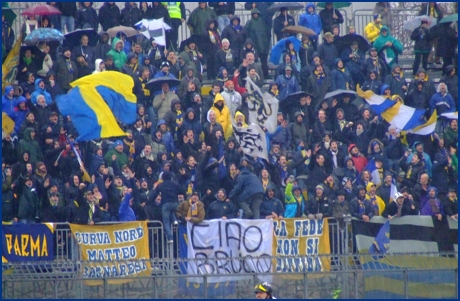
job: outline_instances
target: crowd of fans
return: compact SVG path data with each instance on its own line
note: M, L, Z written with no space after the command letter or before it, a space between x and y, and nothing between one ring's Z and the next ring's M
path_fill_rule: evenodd
M82 36L79 46L58 48L56 55L45 41L21 50L16 85L5 87L1 109L15 122L14 131L2 137L2 221L15 223L62 222L93 224L104 221L156 220L163 221L168 242L173 240L171 224L177 221L198 223L205 219L306 217L312 218L352 216L365 221L377 215L388 217L418 214L457 218L458 119L440 119L440 125L432 135L405 134L377 116L366 102L346 93L324 100L325 93L339 89L356 90L356 85L415 108L427 110L426 120L436 108L438 114L457 111L458 95L457 69L452 63L457 34L456 28L448 23L437 40L437 50L445 63L444 74L437 88L426 71L431 45L430 29L423 23L410 36L415 42L414 72L409 83L397 62L403 46L391 35L388 8L379 3L372 23L365 28L364 36L373 47L363 53L355 41L339 54L334 42L344 17L329 3L317 14L315 4L309 3L298 24L311 29L318 35L302 36L299 52L288 42L273 79L269 79L268 61L272 28L278 40L290 36L280 29L297 23L285 8L273 19L274 13L269 12L270 2L247 2L244 9L251 10L251 19L244 25L235 13L234 2L200 2L187 19L183 3L127 2L122 11L112 2L106 2L97 13L90 3L51 3L61 10L62 15L27 19L22 29L24 37L38 27L50 27L69 32L81 28L102 28L99 41L95 47L88 46L88 36ZM81 77L109 70L118 71L134 77L134 93L137 97L137 117L134 125L122 125L127 133L125 137L77 142L78 133L69 116L61 116L55 101L58 96L69 91L71 82ZM246 76L259 86L278 98L280 103L275 133L267 133L269 160L246 156L232 134L232 120L243 128L248 123ZM105 31L117 25L132 26L143 18L162 18L173 28L167 34L167 48L139 34L129 38L121 31L112 39ZM178 87L163 83L160 90L149 89L147 83L151 78L179 78ZM193 37L178 42L178 29L183 23L189 26ZM203 65L212 86L208 96L202 95ZM2 34L4 40L15 34L3 18ZM351 25L346 36L352 39L359 35ZM390 49L390 57L381 57L385 49ZM392 195L392 185L396 186L398 194ZM436 17L442 16L434 3ZM6 47L6 53L12 48L12 40ZM418 68L421 59L423 68Z

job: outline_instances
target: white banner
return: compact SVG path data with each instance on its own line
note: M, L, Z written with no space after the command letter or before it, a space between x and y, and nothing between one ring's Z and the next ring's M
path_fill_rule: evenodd
M272 273L273 269L273 264L271 259L273 242L273 220L248 220L238 219L224 220L216 219L203 222L199 224L187 223L187 246L188 258L193 260L188 263L187 271L188 275L196 275L211 274L216 276L209 277L207 281L213 283L244 279L252 279L251 273L258 274L260 281L271 281L271 276L264 276L259 274L268 273ZM203 283L203 278L201 277L188 278L189 281ZM241 275L237 277L227 277L224 275ZM244 259L231 259L233 258L246 258Z
M249 77L245 78L246 82L246 88L249 94L247 100L249 111L249 122L254 123L266 128L269 133L275 133L277 126L277 116L279 105L279 100L272 95L266 92L262 92L258 86L257 86Z
M239 127L233 122L233 133L237 141L241 146L242 149L245 154L251 157L259 157L268 160L268 153L267 146L266 137L265 133L259 125L252 123L247 127Z

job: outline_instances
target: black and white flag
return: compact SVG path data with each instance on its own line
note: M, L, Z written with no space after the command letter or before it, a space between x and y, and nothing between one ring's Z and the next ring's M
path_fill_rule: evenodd
M270 94L266 92L262 92L258 86L249 78L249 77L245 78L246 82L246 88L248 93L247 101L249 109L249 122L254 123L266 128L269 133L275 133L277 126L277 115L279 106L279 102L277 98Z
M233 133L238 143L240 144L243 151L246 155L253 157L256 156L268 160L268 155L266 138L265 133L259 125L252 123L246 127L240 127L233 123Z

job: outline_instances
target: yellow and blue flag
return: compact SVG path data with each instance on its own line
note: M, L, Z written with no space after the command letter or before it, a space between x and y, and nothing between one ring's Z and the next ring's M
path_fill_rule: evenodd
M4 90L6 86L9 86L13 84L16 78L17 72L17 68L19 64L19 58L22 39L22 36L19 36L12 48L5 59L2 65L2 94L4 94Z
M401 131L407 131L424 125L425 123L423 118L427 111L423 109L417 109L404 105L401 103L382 96L374 94L372 91L362 91L360 87L357 87L357 92L358 96L365 98L376 114L381 115L383 119Z
M57 98L57 103L61 113L65 116L70 116L79 134L77 141L87 141L92 139L125 136L126 134L120 127L117 121L127 124L134 124L136 116L136 97L132 92L134 84L132 77L115 71L107 71L83 77L71 83L72 88L67 94Z
M389 250L390 238L390 222L388 219L382 226L375 239L369 249L369 253L372 254L384 254Z

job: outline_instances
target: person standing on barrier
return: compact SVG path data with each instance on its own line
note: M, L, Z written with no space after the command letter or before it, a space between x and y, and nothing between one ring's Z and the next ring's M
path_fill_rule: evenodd
M254 291L256 299L276 299L275 295L274 297L273 294L273 290L270 284L266 282L262 283L260 283L255 286Z
M236 183L229 195L229 200L237 200L240 208L243 210L243 218L248 219L260 219L260 204L262 203L264 195L264 189L261 182L258 177L249 171L247 167L240 165L239 169L240 173L237 178Z
M175 221L175 214L178 204L179 206L178 200L179 196L183 197L186 193L184 189L176 182L172 180L172 174L168 171L164 171L162 177L163 182L157 186L153 193L149 198L149 202L152 203L156 200L158 195L161 195L162 209L162 216L165 234L167 238L168 243L173 243L173 234L172 230L171 223Z

